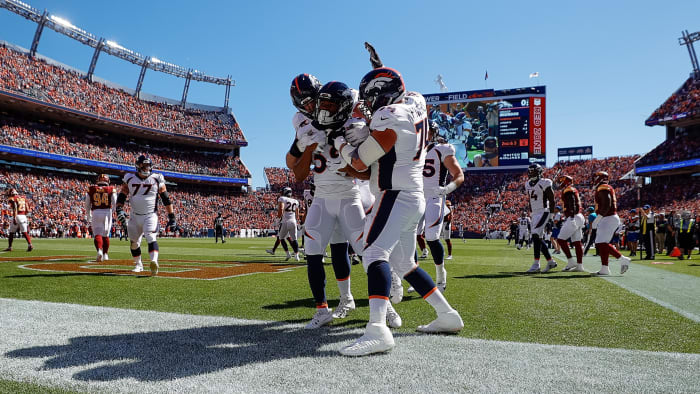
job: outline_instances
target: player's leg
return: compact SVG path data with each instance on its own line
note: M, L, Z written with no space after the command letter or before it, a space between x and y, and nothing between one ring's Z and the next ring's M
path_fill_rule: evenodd
M101 210L94 210L92 216L91 226L93 231L93 242L97 253L96 258L96 262L100 262L103 261L104 249L104 235L106 232L107 216L104 211L100 209ZM107 212L109 212L111 216L111 210Z
M439 291L444 291L446 284L446 271L444 265L444 248L439 240L443 224L444 203L441 197L426 199L425 217L425 238L432 254L436 270L436 280Z
M334 218L330 217L325 210L325 199L317 197L308 209L305 224L305 245L307 264L307 275L309 284L316 307L316 312L312 319L306 326L307 329L316 329L332 321L333 317L327 302L325 289L326 281L326 276L323 264L323 256L331 235L334 223Z
M133 272L143 272L143 266L141 256L141 250L140 246L143 233L143 227L145 216L132 214L127 224L128 237L130 244L130 250L134 263L134 267Z
M103 242L103 253L102 260L105 261L109 260L108 254L110 245L110 235L112 228L113 220L111 211L106 215L105 228L102 238Z
M31 237L28 231L28 224L27 219L25 215L18 215L19 230L27 242L28 246L27 250L28 252L33 250L33 246L31 241Z
M567 258L567 265L562 271L569 271L574 269L578 266L576 260L572 255L569 247L568 240L569 238L573 238L574 233L578 231L580 233L573 217L567 217L564 221L558 235L556 241Z
M144 237L146 238L150 260L150 268L152 276L156 276L159 270L159 265L158 261L159 253L159 247L157 242L158 228L158 218L156 213L147 214L144 224Z
M597 227L597 233L595 242L598 253L600 255L602 264L601 269L598 273L600 275L609 275L608 261L610 255L621 260L621 274L625 273L629 267L630 259L621 255L610 242L614 234L620 223L618 215L612 215L601 218Z
M299 254L298 256L299 251L298 238L297 225L296 221L291 221L287 223L288 227L288 232L289 236L288 240L293 251L296 261L299 261Z
M7 251L12 251L12 247L15 233L19 227L18 224L14 218L10 218L10 224L8 238L8 247L4 250Z

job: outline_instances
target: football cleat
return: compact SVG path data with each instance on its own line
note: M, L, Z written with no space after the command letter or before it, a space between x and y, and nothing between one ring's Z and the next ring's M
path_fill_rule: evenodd
M584 267L583 269L583 264L577 264L575 268L571 269L570 272L585 272Z
M443 294L446 288L446 282L437 282L436 285L437 289Z
M292 256L292 254L291 253L287 251L286 254L285 262L286 261L288 261Z
M34 249L32 244L29 244L27 250L25 251L30 252L34 250L32 249Z
M459 314L456 310L452 309L450 312L439 313L437 318L429 324L418 326L417 331L427 333L451 333L460 331L465 326Z
M103 253L103 255L102 260L104 261L108 261L109 259L109 258L107 253Z
M392 303L388 303L387 306L387 314L386 318L387 322L387 325L392 328L400 328L402 325L402 320L400 316L396 311L391 304Z
M266 249L266 252L269 254L273 255L276 253L271 249Z
M340 353L345 356L363 356L376 353L386 352L392 349L395 345L393 337L388 327L382 323L368 323L365 330L364 334L353 343L340 350Z
M445 257L445 260L451 260L453 259L452 255L447 255L449 256Z
M536 273L540 272L540 266L539 262L535 262L526 272L527 273Z
M412 293L416 291L414 287L412 286L411 286L407 289L407 293Z
M318 308L312 319L305 327L305 329L317 329L325 325L333 320L333 316L329 308Z
M332 314L332 317L336 319L341 319L347 317L348 313L356 308L354 300L351 296L349 297L341 297L338 305L335 310Z
M627 257L623 256L621 256L620 261L621 262L620 273L623 274L628 270L630 265L631 259Z
M300 260L300 258L298 253L295 253L294 256L295 259L298 263Z
M420 257L424 259L428 257L429 253L427 248L425 249L424 249Z
M546 273L553 269L557 267L557 263L553 261L548 261L547 266L541 271L542 273Z
M600 267L602 268L595 274L602 276L605 276L610 274L609 269L610 268L606 265L604 265Z
M577 263L575 258L573 257L567 259L567 266L562 270L565 271L570 271L574 270L577 266Z
M390 297L391 303L396 304L400 303L403 297L403 287L401 279L396 273L392 271L391 280Z
M7 248L2 251L12 251L12 248L11 247L7 247Z
M132 270L132 272L138 273L143 271L143 265L141 264L137 264Z
M520 250L521 250L522 246L521 248L521 245L517 245L517 249Z
M150 268L151 274L152 276L156 276L158 273L159 269L159 265L157 261L151 261L150 264Z

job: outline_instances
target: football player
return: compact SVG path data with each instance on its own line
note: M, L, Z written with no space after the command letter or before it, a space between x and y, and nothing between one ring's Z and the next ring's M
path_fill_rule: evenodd
M316 304L316 312L305 328L315 329L327 324L335 318L343 318L356 307L351 291L350 269L351 265L348 253L348 241L354 243L354 250L362 251L361 238L364 216L359 191L352 178L340 171L347 166L329 140L326 130L336 131L342 129L353 109L354 101L352 91L342 82L330 82L322 87L316 78L303 73L294 79L290 91L295 105L299 111L293 118L296 135L290 150L287 154L287 165L294 173L297 180L301 181L307 178L313 164L313 182L315 189L312 202L307 211L304 229L304 239L309 284ZM340 301L334 313L328 306L325 290L326 275L323 266L324 253L330 242L331 260L340 295ZM315 111L310 112L298 106L305 99L295 97L305 95L313 98Z
M556 241L567 258L567 265L562 271L570 271L583 272L583 261L582 228L586 220L580 212L581 204L578 190L573 185L573 177L566 175L562 175L557 180L555 187L561 191L561 199L563 207L563 213L564 219ZM573 258L568 244L569 237L575 247L576 259Z
M526 212L522 212L521 217L518 221L518 235L517 248L519 251L522 247L522 245L524 242L529 250L530 245L530 241L531 221Z
M359 89L360 98L372 112L368 136L354 147L351 140L358 140L351 132L346 137L338 136L333 143L340 156L355 170L361 172L370 171L370 186L377 200L365 222L363 264L368 277L370 316L364 334L354 342L341 350L341 354L348 356L361 356L390 350L396 345L386 322L392 278L391 268L411 285L437 311L437 318L429 324L417 327L421 332L457 332L463 328L463 322L457 311L452 308L437 287L430 276L417 265L415 259L416 229L425 209L422 172L425 162L425 144L427 140L427 113L425 99L418 93L406 94L402 76L394 69L382 67L372 70L362 78Z
M31 238L28 232L28 226L27 215L30 209L29 204L25 197L20 195L15 188L12 188L7 191L8 202L10 206L10 211L12 218L10 222L8 241L8 246L4 251L12 251L12 246L15 232L19 232L26 240L28 245L27 252L31 252L34 248L31 242Z
M176 218L170 198L166 189L165 180L162 174L152 172L152 161L142 154L137 159L135 166L137 172L125 174L122 187L117 197L116 209L117 217L121 225L127 229L131 252L134 263L134 268L131 272L143 272L143 266L141 256L141 241L145 236L151 261L150 266L151 275L156 276L159 269L158 259L159 253L157 238L159 227L157 212L157 200L159 196L168 215L166 230L177 230ZM123 208L128 198L131 208L129 221Z
M283 187L282 194L278 199L277 213L280 224L278 236L278 240L288 239L294 253L294 257L296 261L299 261L298 247L297 218L299 215L299 202L292 197L292 189L288 187ZM290 254L286 248L287 254L287 261L290 257Z
M616 212L617 207L614 189L608 184L609 180L608 172L600 171L594 174L592 183L595 188L595 196L596 212L598 216L597 232L595 241L595 245L598 253L601 258L602 265L598 275L609 275L608 260L610 254L619 260L621 264L620 273L623 274L628 270L630 263L630 258L621 255L611 243L614 233L620 224L620 220Z
M96 261L101 262L109 259L108 252L110 244L110 240L109 236L112 225L113 214L116 207L117 192L115 187L109 185L110 180L107 174L99 174L95 185L88 186L87 197L85 201L86 217L87 221L91 224L94 240L93 241L97 252Z
M440 241L440 237L444 222L446 195L457 189L464 182L464 175L455 156L455 150L454 146L438 136L438 124L431 121L428 134L432 141L427 147L424 167L422 172L423 178L423 189L426 203L424 220L425 224L425 237L436 267L436 283L439 290L444 292L446 285L446 271L444 265L444 249ZM452 181L447 182L448 174L452 177Z
M526 182L525 187L529 200L529 209L532 214L532 242L534 250L534 263L526 273L533 273L540 272L540 252L544 255L547 260L547 265L541 272L547 272L557 265L552 258L544 241L544 231L547 223L550 218L550 212L554 207L554 196L551 179L543 178L542 175L543 169L539 164L533 163L528 167L528 179Z
M277 230L277 234L275 242L272 249L266 249L266 252L272 255L276 255L275 254L277 247L281 245L286 254L286 259L285 261L289 260L292 256L288 249L287 243L284 239L279 236L281 232L281 222L279 218L275 217L272 224Z

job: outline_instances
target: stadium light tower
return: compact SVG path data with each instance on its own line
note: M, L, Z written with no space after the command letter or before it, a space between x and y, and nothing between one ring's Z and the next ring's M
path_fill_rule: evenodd
M700 77L700 65L698 62L697 56L695 52L694 45L693 43L696 41L700 41L700 32L690 33L686 30L682 32L682 37L678 39L681 46L685 45L687 47L693 68L694 77Z

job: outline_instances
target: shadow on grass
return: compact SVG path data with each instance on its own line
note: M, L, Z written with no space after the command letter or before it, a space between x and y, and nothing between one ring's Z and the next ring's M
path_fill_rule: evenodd
M521 277L530 276L533 274L528 274L524 272L505 272L482 274L469 275L454 277L456 279L500 279L504 278Z
M325 347L357 338L357 334L351 333L346 329L326 328L319 330L305 330L299 327L291 327L286 321L265 323L232 325L113 335L81 336L70 338L68 344L60 345L31 347L13 350L3 355L9 358L45 358L41 370L58 370L66 368L85 367L73 375L74 379L82 381L110 381L133 378L138 381L158 382L205 374L252 364L261 364L276 360L338 356L337 350Z

